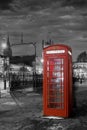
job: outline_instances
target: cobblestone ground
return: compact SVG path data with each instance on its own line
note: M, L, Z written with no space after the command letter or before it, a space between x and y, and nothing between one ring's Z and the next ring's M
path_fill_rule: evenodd
M77 109L76 107L73 111L72 117L64 119L53 119L43 118L42 105L42 94L30 92L24 90L18 91L13 92L4 96L0 99L0 130L37 130L87 130L87 90L85 89L78 89L76 92L76 97Z

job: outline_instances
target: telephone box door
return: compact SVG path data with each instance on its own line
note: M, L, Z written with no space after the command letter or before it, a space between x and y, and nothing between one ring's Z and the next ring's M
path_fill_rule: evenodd
M66 106L67 108L66 99L66 95L67 97L65 90L66 92L66 87L65 89L66 85L65 86L66 82L66 78L65 73L67 73L66 70L66 65L68 64L64 64L65 60L65 57L63 56L59 56L55 57L46 57L46 60L45 65L46 63L45 71L46 75L45 73L45 83L44 83L46 87L44 89L44 114L47 115L62 116L66 115Z

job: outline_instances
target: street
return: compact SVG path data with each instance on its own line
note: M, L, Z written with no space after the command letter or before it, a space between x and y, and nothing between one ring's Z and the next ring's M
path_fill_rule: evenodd
M43 107L42 102L43 100L42 93L37 93L30 91L28 90L30 89L24 89L11 92L2 93L2 97L0 99L0 130L37 130L74 130L83 130L81 129L87 130L87 90L85 86L83 91L80 87L77 87L75 92L76 100L77 107L73 109L72 117L64 119L56 119L44 118L43 113Z

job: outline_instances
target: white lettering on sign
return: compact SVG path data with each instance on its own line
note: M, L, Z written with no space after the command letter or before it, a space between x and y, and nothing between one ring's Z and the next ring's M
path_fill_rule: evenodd
M65 50L49 50L51 51L46 51L46 54L54 54L61 53L65 53Z

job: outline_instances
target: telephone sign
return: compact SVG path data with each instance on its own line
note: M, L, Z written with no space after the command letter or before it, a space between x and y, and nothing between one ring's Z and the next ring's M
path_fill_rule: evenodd
M52 45L48 47L44 48L43 53L44 62L43 69L43 102L43 111L44 115L51 116L57 116L68 117L70 115L72 108L72 56L72 52L71 48L65 45L57 44L59 45Z

